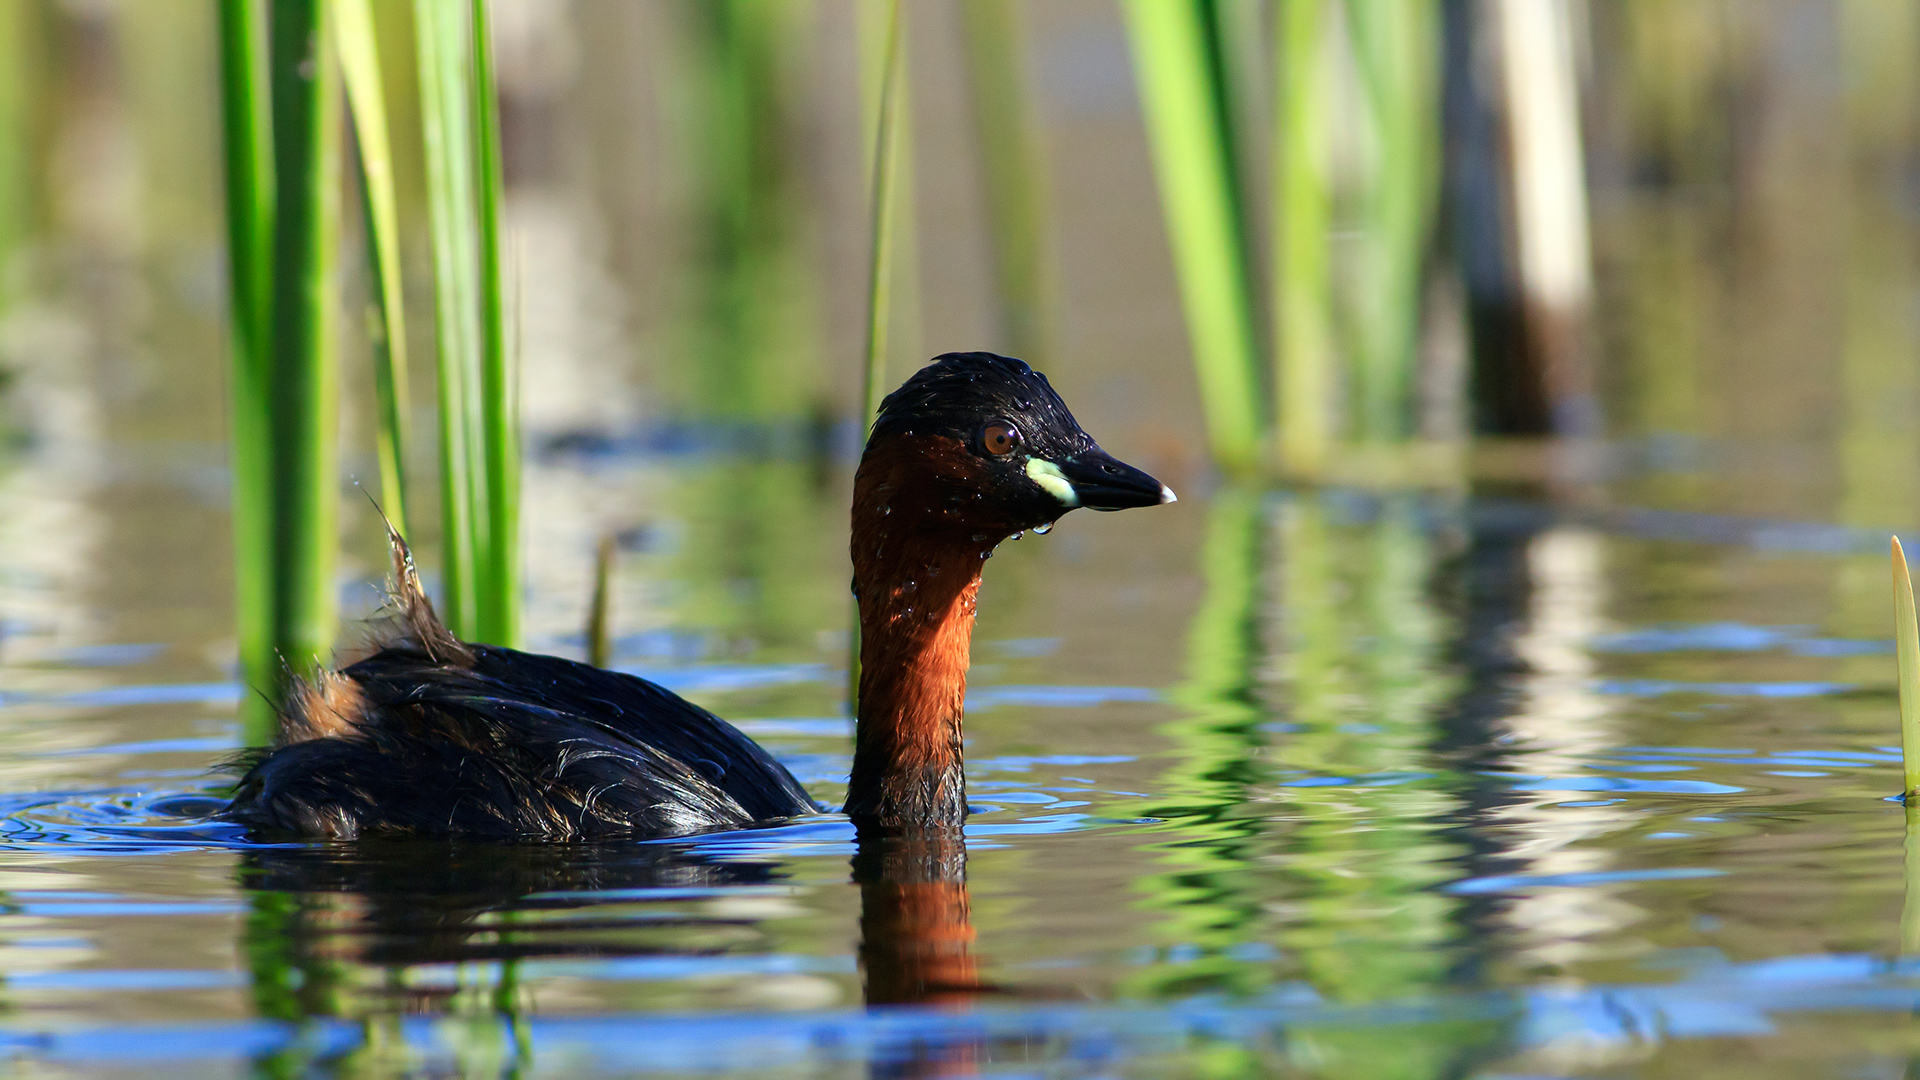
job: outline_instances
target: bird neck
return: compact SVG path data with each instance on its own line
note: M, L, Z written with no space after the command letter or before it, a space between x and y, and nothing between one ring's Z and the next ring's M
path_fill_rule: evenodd
M960 824L966 814L962 742L962 713L981 566L1001 537L998 531L972 532L954 525L952 510L926 494L927 484L901 482L903 453L945 455L965 448L940 446L952 440L922 439L889 455L869 451L855 479L852 550L861 629L856 745L846 811L860 825L894 828ZM924 476L925 459L913 476Z

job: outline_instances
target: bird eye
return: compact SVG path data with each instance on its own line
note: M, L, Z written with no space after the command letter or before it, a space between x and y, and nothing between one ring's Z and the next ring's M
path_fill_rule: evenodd
M996 456L1002 456L1010 453L1021 444L1022 438L1017 429L1010 424L1003 422L995 422L987 426L982 433L982 442L988 452Z

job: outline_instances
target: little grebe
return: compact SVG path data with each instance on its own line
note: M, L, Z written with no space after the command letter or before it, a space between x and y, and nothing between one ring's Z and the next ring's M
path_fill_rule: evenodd
M649 681L571 661L457 640L438 620L398 536L394 538L396 617L370 657L295 687L285 707L279 746L251 757L224 817L265 833L343 839L375 834L540 839L678 835L812 813L819 810L789 771L731 725ZM1109 511L1174 501L1169 488L1107 454L1082 430L1045 378L1022 362L986 352L939 356L883 401L854 480L851 551L862 634L856 749L845 812L860 825L890 828L958 824L966 815L960 722L981 564L1003 539L1051 523L1076 506Z

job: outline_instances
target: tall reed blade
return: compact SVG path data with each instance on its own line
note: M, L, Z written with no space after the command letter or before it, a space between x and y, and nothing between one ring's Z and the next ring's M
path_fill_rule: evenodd
M1436 146L1439 111L1434 86L1439 50L1438 12L1432 0L1349 0L1347 7L1356 60L1365 89L1365 108L1375 153L1362 202L1361 273L1352 303L1354 433L1364 441L1399 441L1412 432L1422 266L1432 203L1437 194Z
M377 442L383 510L402 536L411 537L407 509L405 474L408 403L407 349L400 256L400 237L391 145L371 0L333 0L341 69L351 111L360 163L364 222L380 326L374 345L375 386L378 408Z
M894 187L900 164L898 101L902 73L900 0L886 0L879 105L871 142L869 205L871 217L868 286L868 313L864 355L862 428L872 422L886 391L885 372L892 274L894 207Z
M592 590L586 632L588 664L600 668L606 668L611 660L611 594L613 573L617 550L616 538L610 534L602 537L596 549Z
M1274 350L1278 450L1282 467L1297 475L1314 475L1325 465L1335 435L1336 347L1332 320L1331 227L1332 215L1327 118L1330 104L1328 59L1328 0L1282 0L1276 20L1276 86L1272 219Z
M480 355L480 424L486 485L484 558L476 583L479 640L507 646L518 645L520 614L519 565L519 506L520 468L518 400L508 348L501 254L504 237L500 220L503 180L498 109L486 0L472 0L470 96L477 179L481 348Z
M870 222L867 329L864 356L860 424L862 439L876 416L884 396L892 268L893 188L899 165L897 104L902 77L901 8L899 0L886 0L879 99L871 140L869 200ZM848 712L857 716L861 641L858 601L853 604L849 641Z
M48 99L56 80L49 78L51 63L49 57L55 11L43 5L11 0L0 7L0 144L8 148L0 158L0 269L40 223L47 199L46 159L53 113ZM0 302L6 301L10 283L0 279Z
M273 237L272 350L267 430L271 444L273 640L281 662L293 674L309 673L320 664L332 645L336 621L337 481L337 384L334 357L337 293L334 283L339 215L340 116L338 75L324 0L281 0L273 5L270 66L276 194Z
M1896 623L1896 634L1901 734L1903 757L1903 795L1910 798L1920 789L1920 625L1916 625L1915 602L1908 565L1901 542L1895 537L1891 543Z
M990 221L1003 346L1015 356L1044 358L1049 282L1046 248L1046 182L1042 149L1035 126L1023 52L1024 36L1018 0L970 0L961 7L974 124L980 153Z
M476 243L477 215L469 96L465 87L469 59L467 13L460 0L415 0L416 38L427 201L434 267L438 434L440 462L443 616L453 633L472 641L478 634L477 578L486 555L479 542L482 523L489 519L484 497L479 425L480 306Z
M1214 456L1224 466L1241 470L1255 465L1263 424L1251 278L1235 175L1231 124L1219 89L1225 84L1209 36L1203 0L1126 0L1124 7L1169 237L1182 295L1195 367Z
M247 686L266 693L277 683L273 626L271 454L268 415L271 360L274 203L274 168L265 17L260 0L222 0L219 8L232 329L230 379L232 490L231 511L235 570L236 628L243 678ZM248 743L256 744L271 736L274 722L273 702L257 693L242 697L242 724Z

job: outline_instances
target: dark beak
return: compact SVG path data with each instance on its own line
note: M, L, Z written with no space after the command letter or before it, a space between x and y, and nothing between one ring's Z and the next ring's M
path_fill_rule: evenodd
M1097 447L1060 463L1060 472L1071 485L1080 505L1094 510L1111 511L1176 502L1173 491L1147 473L1114 458Z

